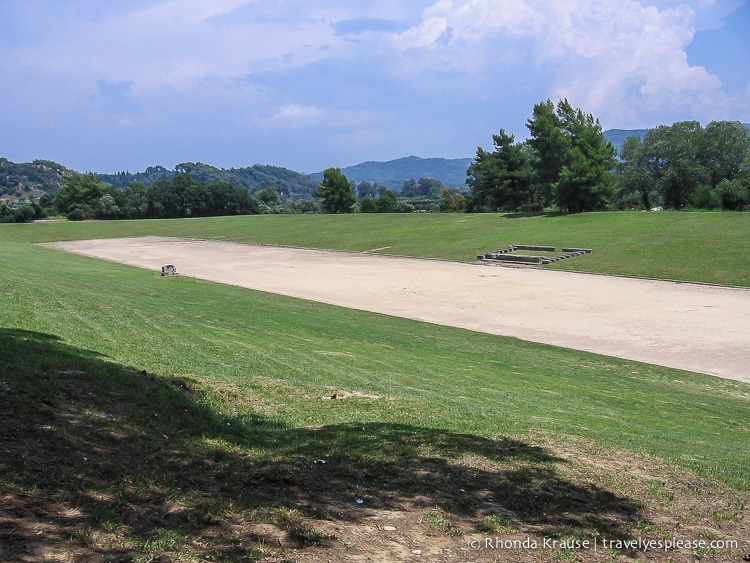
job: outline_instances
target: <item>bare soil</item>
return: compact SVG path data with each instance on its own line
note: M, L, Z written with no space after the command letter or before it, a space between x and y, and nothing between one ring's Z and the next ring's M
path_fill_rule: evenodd
M224 242L153 237L51 243L46 246L156 270L165 264L175 264L180 274L213 281L353 308L501 335L750 382L750 290L696 284L595 275L539 269L522 269L388 256L252 245Z

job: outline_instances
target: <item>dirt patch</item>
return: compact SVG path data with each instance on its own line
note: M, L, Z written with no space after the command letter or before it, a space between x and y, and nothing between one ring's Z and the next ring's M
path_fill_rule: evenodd
M162 264L175 264L183 275L353 308L529 340L750 382L750 290L552 271L504 268L440 261L261 246L223 242L147 237L52 243L47 246L160 271Z

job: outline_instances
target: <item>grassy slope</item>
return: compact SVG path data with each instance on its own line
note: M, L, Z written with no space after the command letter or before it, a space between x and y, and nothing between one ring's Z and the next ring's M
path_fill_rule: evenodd
M164 375L181 374L237 389L244 395L258 394L275 404L283 404L283 423L294 426L343 423L362 419L410 424L487 436L524 435L545 430L591 438L605 445L652 454L723 479L742 489L750 489L750 474L746 462L748 435L748 385L730 381L466 331L359 312L187 279L164 279L145 271L18 243L3 244L0 265L4 327L51 334L76 347L101 353L116 362ZM324 396L328 389L362 390L396 399L368 412L322 409L319 402L293 399L298 392L304 398Z
M750 287L750 268L744 267L750 259L750 247L747 236L750 231L750 213L628 213L624 212L537 216L440 214L319 216L260 216L182 220L70 223L47 223L28 225L0 225L0 240L33 242L153 234L158 235L224 239L253 243L275 244L359 251L382 249L377 252L468 261L474 261L477 254L515 244L532 244L594 248L592 254L546 267L605 273L694 281Z
M0 225L0 441L6 451L0 462L0 486L5 512L0 515L0 558L34 554L40 561L74 554L142 560L168 553L180 560L284 560L298 546L314 559L318 543L326 546L319 560L346 560L357 549L396 561L388 546L409 543L415 533L453 536L453 521L466 533L482 529L482 533L627 537L739 537L750 481L747 462L750 385L488 335L344 309L183 278L167 279L146 271L36 247L32 241L153 234L362 250L390 246L390 252L471 260L473 253L515 243L594 246L596 262L577 262L582 269L747 284L747 269L729 267L745 263L747 214L615 214L513 219L494 216L247 217L181 221ZM350 517L343 507L361 496L369 506L402 513L403 538L377 546L337 527ZM732 241L724 270L707 249L713 236ZM486 512L488 490L516 515L512 519ZM628 250L651 245L662 254L626 263ZM732 485L734 492L684 474L679 465ZM693 262L669 258L683 252L698 256ZM700 555L737 558L736 552L708 552ZM611 232L634 233L614 245ZM551 558L576 558L564 551L548 553ZM346 400L324 401L335 391ZM414 499L429 499L422 510Z

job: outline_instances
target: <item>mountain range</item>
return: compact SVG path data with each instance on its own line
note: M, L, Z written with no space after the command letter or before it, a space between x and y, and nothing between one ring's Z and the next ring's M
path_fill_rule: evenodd
M351 181L358 183L365 181L372 183L376 182L392 190L401 190L404 180L413 179L417 180L424 177L440 180L445 186L456 188L465 186L467 168L473 162L474 158L459 158L455 159L435 158L422 158L414 156L410 156L384 162L370 161L347 167L341 168L341 172ZM644 129L628 130L612 129L604 132L605 137L619 150L623 142L628 136L637 135L643 138L648 130ZM321 171L310 176L317 181L321 180L324 175Z
M456 188L465 186L467 168L473 162L473 158L446 159L442 158L422 158L411 156L384 162L369 161L340 169L349 180L359 182L366 181L372 183L376 182L393 190L400 190L405 180L425 177L439 180L446 186ZM627 137L636 135L643 139L649 130L645 129L612 129L604 131L605 137L619 150ZM310 175L318 181L323 177L322 172ZM744 125L750 129L750 124Z
M443 158L422 158L414 156L410 156L384 162L370 161L340 169L342 173L351 181L358 183L365 181L382 185L392 190L401 190L404 180L426 178L431 178L439 180L446 186L453 187L460 187L465 185L467 167L473 162L472 158L447 159ZM312 178L318 181L323 178L323 172L311 174Z

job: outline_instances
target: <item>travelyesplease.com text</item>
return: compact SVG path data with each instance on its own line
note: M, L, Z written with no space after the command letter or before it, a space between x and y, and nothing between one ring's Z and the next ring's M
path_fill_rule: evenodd
M737 540L708 540L700 539L694 540L677 538L663 539L636 538L632 539L611 539L600 537L594 537L590 539L562 539L545 537L540 539L528 537L524 539L514 539L495 537L485 537L485 538L469 540L469 547L473 550L527 550L548 549L581 550L615 549L619 550L656 551L722 549L737 549L739 545Z

